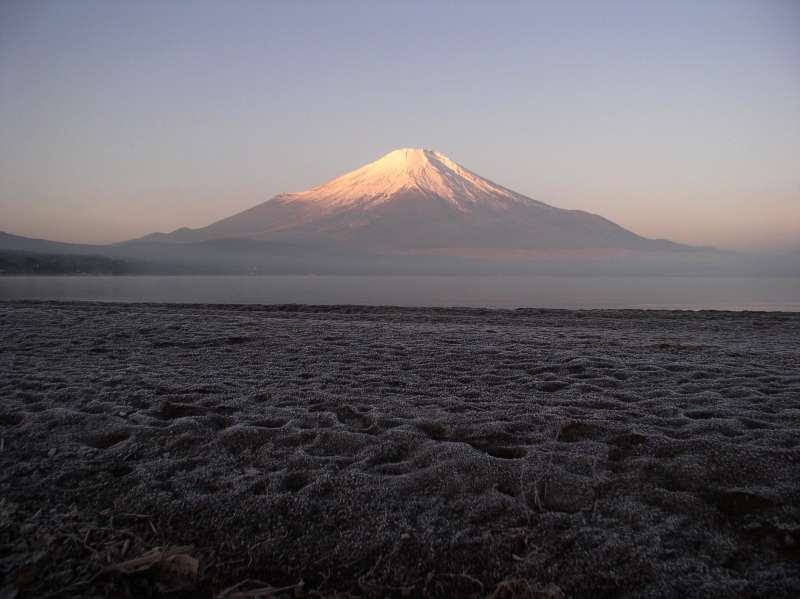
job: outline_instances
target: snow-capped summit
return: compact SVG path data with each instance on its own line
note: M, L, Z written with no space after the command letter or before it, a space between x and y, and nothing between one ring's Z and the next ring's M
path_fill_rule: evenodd
M308 191L281 194L254 207L200 229L180 229L167 235L153 234L144 239L178 242L187 242L226 238L241 238L343 247L365 251L431 253L459 250L492 249L522 250L602 248L632 250L664 249L664 242L647 240L599 216L581 211L559 209L516 193L478 176L437 151L405 148L393 151L379 160Z
M357 206L364 207L388 201L395 195L407 195L414 192L434 195L447 200L462 209L471 204L486 204L500 207L505 203L530 203L534 201L495 184L469 171L442 154L432 150L412 149L407 148L393 151L375 162L309 191L278 195L275 200L316 202L321 206Z

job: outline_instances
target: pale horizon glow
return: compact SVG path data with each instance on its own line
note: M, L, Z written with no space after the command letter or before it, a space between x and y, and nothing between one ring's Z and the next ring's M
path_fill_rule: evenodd
M58 2L7 0L0 4L0 230L17 235L78 243L111 243L184 227L197 228L242 211L280 194L307 191L373 162L399 148L430 148L494 183L555 207L595 212L644 237L736 250L775 252L800 248L800 3L788 1L538 2L439 1L387 3L365 1L319 2L152 2L81 0Z

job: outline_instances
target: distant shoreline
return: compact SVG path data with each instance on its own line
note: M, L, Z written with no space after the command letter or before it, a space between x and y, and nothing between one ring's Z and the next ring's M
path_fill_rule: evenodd
M478 308L615 309L743 310L800 312L800 277L754 277L545 275L529 276L499 274L482 276L386 275L323 275L306 273L299 275L156 275L132 276L60 275L56 276L10 275L0 277L0 300L27 300L146 302L165 303L278 305L282 304L444 307L461 306Z
M797 311L777 310L733 310L706 308L693 309L679 308L493 308L462 306L399 306L391 305L279 303L273 304L251 303L179 302L85 300L15 299L0 299L0 305L35 305L59 307L77 307L88 305L112 309L121 305L131 308L142 307L152 307L161 310L182 310L279 313L284 312L310 314L340 313L354 315L362 314L366 316L384 313L409 313L418 312L421 316L448 313L455 315L485 316L494 314L511 316L515 315L548 314L611 315L619 313L641 313L645 315L652 315L658 313L696 314L702 316L706 314L729 314L733 315L752 314L796 315Z

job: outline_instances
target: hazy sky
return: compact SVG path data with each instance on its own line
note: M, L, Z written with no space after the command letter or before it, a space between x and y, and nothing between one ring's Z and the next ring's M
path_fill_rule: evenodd
M0 1L0 230L30 237L93 243L120 241L157 231L204 226L282 193L309 189L403 147L434 149L499 184L554 206L594 211L643 236L741 250L780 250L800 246L800 1L703 2L363 1L68 1Z

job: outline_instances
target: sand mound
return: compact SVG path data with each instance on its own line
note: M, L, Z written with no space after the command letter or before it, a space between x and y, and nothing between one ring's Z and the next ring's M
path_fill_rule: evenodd
M800 586L800 314L774 313L429 309L275 306L225 306L9 302L0 304L0 551L1 597L83 596L255 597L257 588L274 596L455 597L797 597Z

